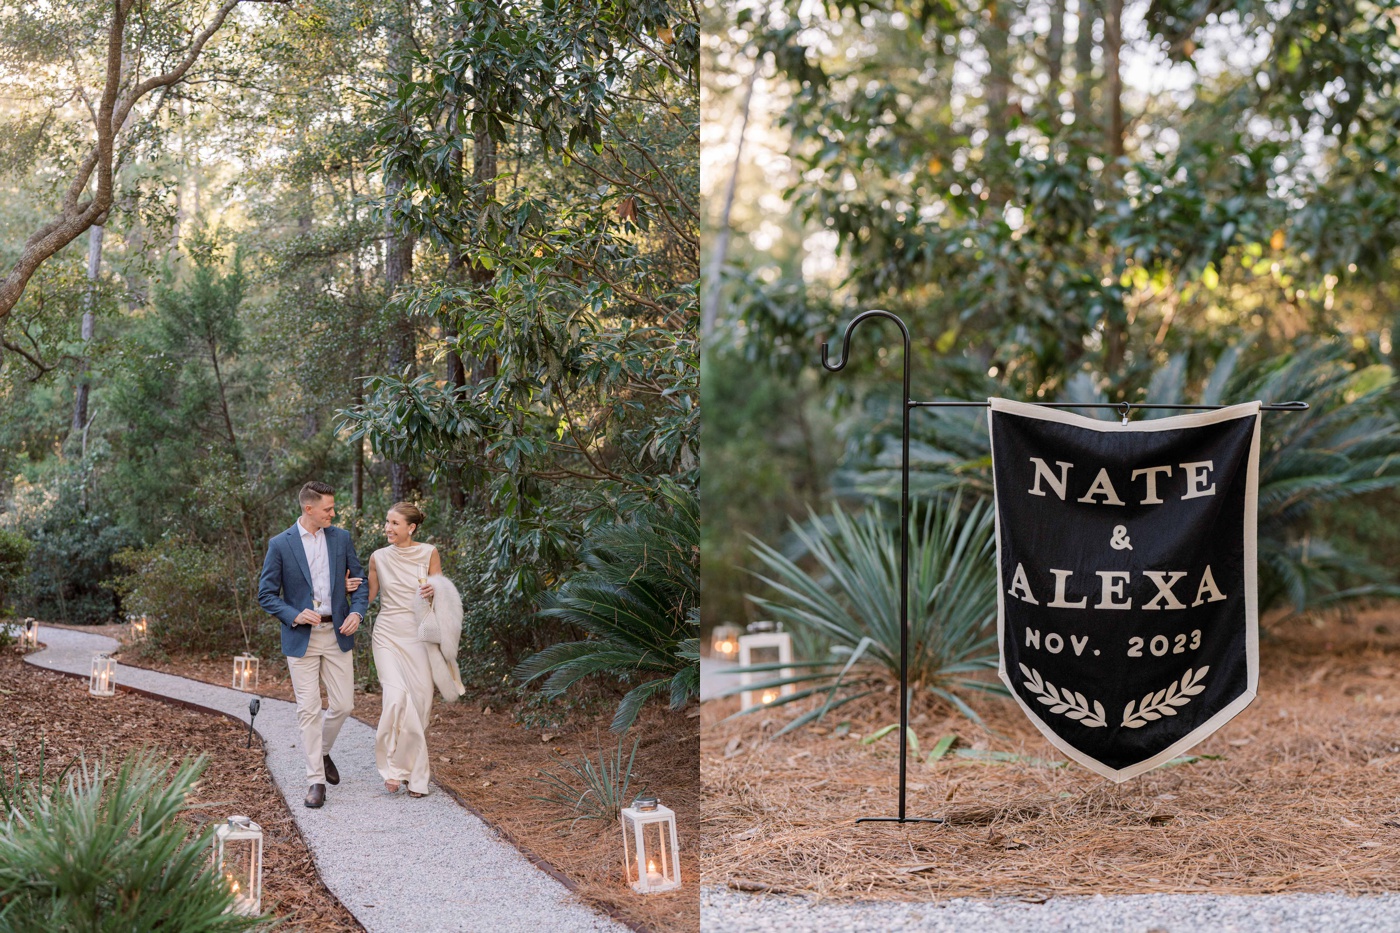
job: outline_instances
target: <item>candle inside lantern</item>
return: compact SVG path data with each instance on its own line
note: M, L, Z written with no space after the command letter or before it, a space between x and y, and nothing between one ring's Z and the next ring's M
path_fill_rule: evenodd
M775 690L764 690L761 697L761 702L764 704L768 704L777 699L778 695Z

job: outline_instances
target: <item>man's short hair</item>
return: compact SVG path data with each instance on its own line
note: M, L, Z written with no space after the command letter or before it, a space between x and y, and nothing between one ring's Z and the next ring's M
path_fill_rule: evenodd
M306 482L301 489L298 496L299 504L304 507L308 505L314 505L319 503L322 497L329 495L334 495L335 489L327 483L317 481Z

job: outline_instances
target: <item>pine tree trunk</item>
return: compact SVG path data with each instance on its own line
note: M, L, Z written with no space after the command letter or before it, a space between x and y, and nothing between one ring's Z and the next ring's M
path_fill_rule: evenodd
M1052 132L1059 129L1061 108L1059 96L1062 89L1066 6L1066 0L1053 0L1051 7L1051 14L1050 28L1047 39L1047 111L1052 121Z
M104 226L96 225L89 229L88 286L81 326L81 338L83 342L83 356L79 368L71 431L71 437L83 439L83 448L85 448L85 429L87 425L90 393L90 381L88 365L88 353L94 334L94 316L104 235Z
M391 301L399 287L411 280L415 239L411 234L402 233L390 227L386 232L385 278L386 296ZM412 322L406 315L400 315L391 322L388 335L387 358L389 372L396 377L411 377L416 371L416 342ZM401 18L390 57L390 70L395 73L406 71L410 64L413 47L411 12ZM389 469L393 501L407 501L417 489L418 483L408 464L390 461ZM386 179L386 195L391 202L404 186L403 178L390 174Z
M982 42L988 57L989 70L985 95L988 137L986 146L989 190L986 195L993 205L1000 205L1010 197L1010 189L1005 180L1007 176L1006 140L1010 124L1010 94L1012 83L1009 56L1009 24L997 0L989 0L987 7L989 20L984 30Z
M1074 103L1076 128L1085 133L1094 123L1092 112L1093 68L1093 25L1097 15L1097 3L1093 0L1078 0L1077 11L1078 24L1075 47L1076 51L1075 59L1076 65Z
M711 333L717 321L719 301L722 291L722 270L726 261L731 234L731 213L741 166L754 88L758 74L761 57L755 61L747 82L740 115L740 124L733 165L725 192L713 247L711 264L706 286L708 290L701 316L701 334L705 337Z
M1120 70L1120 60L1122 41L1121 25L1123 6L1123 0L1105 0L1104 13L1104 63L1106 126L1106 149L1110 159L1116 159L1124 154L1124 120L1122 106L1122 80Z

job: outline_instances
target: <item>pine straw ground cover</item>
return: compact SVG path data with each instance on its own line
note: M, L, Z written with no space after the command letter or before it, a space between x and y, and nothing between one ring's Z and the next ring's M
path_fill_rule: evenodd
M676 812L683 886L677 891L647 896L635 894L623 881L622 835L617 823L558 821L563 812L528 798L546 789L530 780L542 769L561 771L551 754L569 759L590 755L596 763L600 747L616 749L617 740L607 732L618 697L600 697L569 713L564 727L531 730L517 724L515 696L468 697L451 706L436 698L428 738L433 778L515 844L565 877L582 899L638 929L660 933L690 933L699 927L699 811L700 797L698 709L675 713L649 706L626 737L626 751L638 739L632 790L648 789ZM232 659L179 656L168 658L119 656L119 661L222 685L231 683ZM285 662L281 657L261 660L258 694L291 701L293 697ZM379 720L380 695L356 692L355 717L374 727ZM81 629L120 638L127 634L125 625Z
M910 716L925 759L939 738L956 732L960 743L933 766L910 760L908 816L946 816L947 824L859 824L856 816L895 816L898 748L893 733L868 746L860 740L899 717L894 695L845 706L819 727L770 739L793 714L778 712L719 722L738 707L736 697L702 704L703 881L707 884L837 899L920 899L1008 896L1038 901L1060 894L1194 892L1241 894L1332 891L1354 894L1400 890L1400 607L1390 606L1354 618L1282 624L1262 640L1260 695L1247 710L1191 752L1200 761L1162 768L1116 786L1075 765L1048 767L1063 758L1010 701L990 697L974 703L995 736L933 704L916 703ZM992 761L985 752L1020 756L1021 760Z
M113 699L94 699L87 694L87 681L40 670L23 663L16 648L0 648L0 761L12 778L17 756L21 774L30 779L38 777L41 739L44 747L45 771L50 779L80 754L92 763L104 757L114 766L135 749L150 745L175 762L204 753L211 759L190 803L194 805L213 804L207 809L192 809L183 816L196 829L235 813L252 817L264 831L264 905L290 929L335 932L363 929L321 882L310 854L266 768L263 748L256 738L248 749L246 728L222 716L190 710L120 690Z

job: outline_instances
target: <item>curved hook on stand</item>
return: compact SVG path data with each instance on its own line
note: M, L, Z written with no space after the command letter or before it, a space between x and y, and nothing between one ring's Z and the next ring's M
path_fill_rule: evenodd
M840 362L833 364L829 362L829 349L827 341L821 342L822 366L829 372L840 372L850 359L850 343L853 332L860 323L870 318L881 317L894 321L899 327L902 335L904 349L906 353L905 366L906 377L905 386L907 403L908 387L907 377L909 366L907 355L910 345L910 335L907 327L900 317L890 312L882 310L870 310L857 315L845 328L842 338L842 352Z

